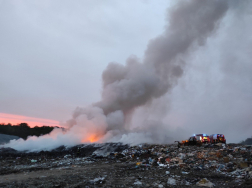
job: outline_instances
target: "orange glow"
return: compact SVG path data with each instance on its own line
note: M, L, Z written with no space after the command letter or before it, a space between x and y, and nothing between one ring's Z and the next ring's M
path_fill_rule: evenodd
M90 142L91 143L99 141L100 137L97 135L92 135L90 136L86 137L88 138L83 138L81 142L84 143Z
M4 123L6 124L11 123L12 125L16 125L22 123L26 123L31 127L39 126L40 127L45 125L46 126L59 126L59 122L54 120L38 118L31 117L18 115L2 113L0 113L0 123Z

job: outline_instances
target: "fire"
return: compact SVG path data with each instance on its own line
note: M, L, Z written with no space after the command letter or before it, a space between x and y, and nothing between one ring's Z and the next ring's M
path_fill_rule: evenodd
M87 137L82 139L81 142L84 143L90 142L91 143L99 141L101 137L97 135L93 134L89 136L87 136Z

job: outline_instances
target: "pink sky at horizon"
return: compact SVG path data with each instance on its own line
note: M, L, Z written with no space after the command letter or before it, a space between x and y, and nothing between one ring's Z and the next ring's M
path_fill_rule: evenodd
M0 113L0 123L4 123L6 124L11 123L12 125L16 125L22 123L26 123L31 127L39 126L40 127L45 125L46 126L60 126L58 121L48 119L38 118L26 116L11 114L4 113Z

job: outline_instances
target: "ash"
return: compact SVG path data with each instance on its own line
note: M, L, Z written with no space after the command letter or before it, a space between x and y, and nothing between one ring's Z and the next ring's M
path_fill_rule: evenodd
M69 148L62 146L51 151L29 152L19 152L11 148L4 148L0 149L0 187L94 187L196 187L200 186L209 187L252 187L252 151L251 146L232 144L224 145L224 144L196 146L186 146L178 148L177 145L172 144L168 145L155 145L145 144L134 146L125 145L121 143L106 143L102 144L96 144L80 145Z

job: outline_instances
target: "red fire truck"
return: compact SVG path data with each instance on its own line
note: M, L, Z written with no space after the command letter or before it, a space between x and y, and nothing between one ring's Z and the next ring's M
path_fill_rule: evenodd
M211 144L212 143L222 143L226 144L226 140L224 135L222 134L213 134L209 136Z

